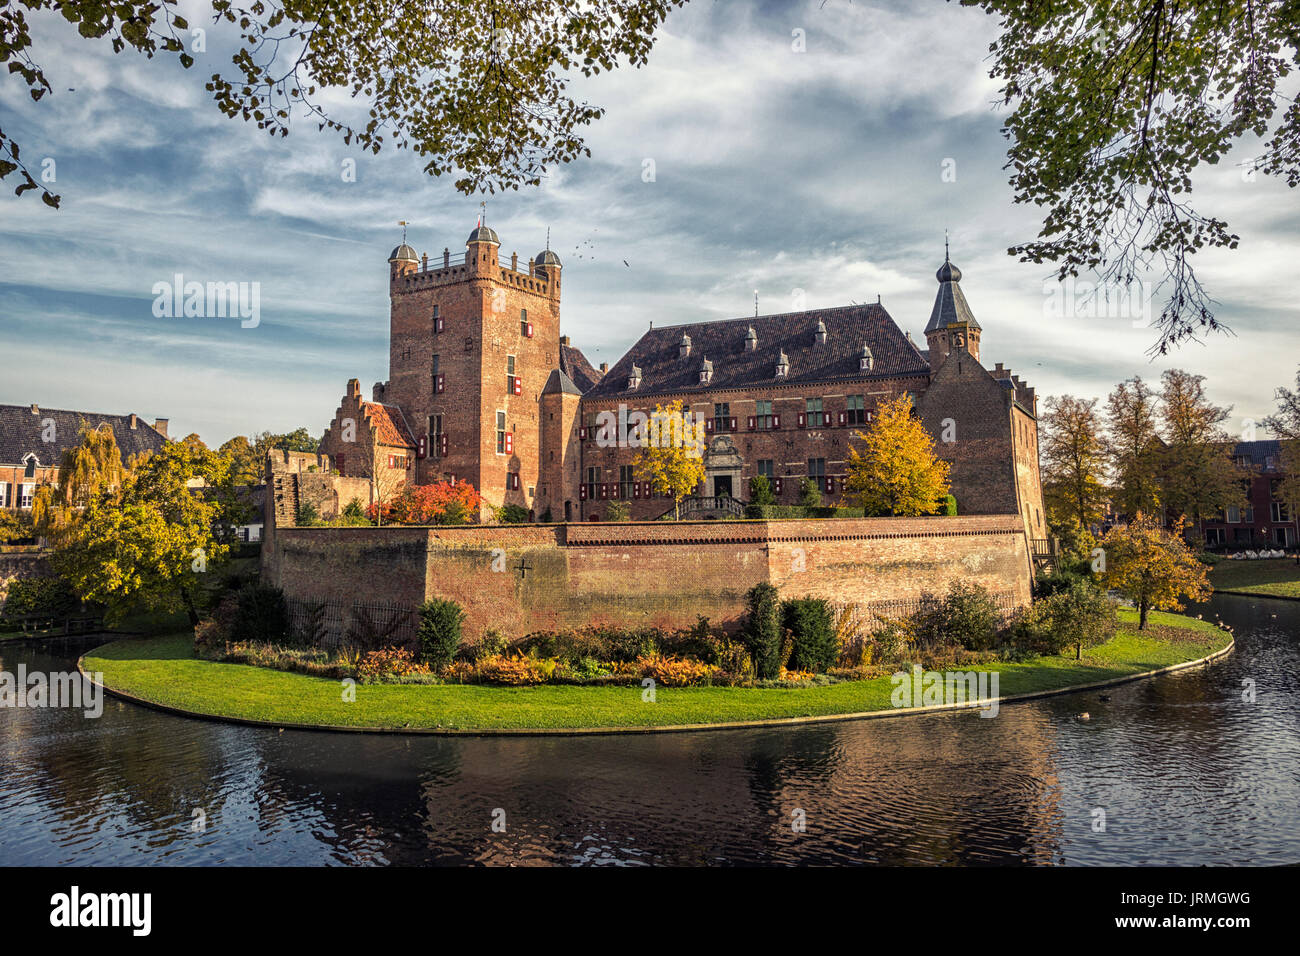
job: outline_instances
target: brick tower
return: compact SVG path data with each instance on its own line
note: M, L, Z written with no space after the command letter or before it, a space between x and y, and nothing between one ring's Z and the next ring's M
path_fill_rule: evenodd
M449 477L470 481L491 505L514 504L533 510L538 482L542 435L540 398L552 370L559 367L561 263L548 248L521 268L516 254L505 264L499 261L500 240L493 230L481 224L468 236L465 254L453 256L447 248L433 262L404 243L390 255L390 380L376 386L376 400L400 407L417 439L418 448L411 479L421 485Z

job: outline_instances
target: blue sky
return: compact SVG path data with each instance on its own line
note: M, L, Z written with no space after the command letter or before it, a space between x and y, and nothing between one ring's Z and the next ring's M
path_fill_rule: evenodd
M540 188L488 199L488 220L502 238L502 254L533 255L544 246L547 227L566 268L562 328L595 364L615 361L648 326L752 314L755 289L762 313L790 310L800 289L808 309L881 299L897 322L919 340L928 317L947 228L967 298L982 325L985 365L1002 360L1045 395L1103 396L1120 379L1179 366L1206 375L1213 398L1234 407L1232 431L1273 411L1273 389L1295 382L1299 244L1295 197L1281 182L1241 177L1247 146L1197 177L1196 205L1225 218L1243 238L1239 250L1200 257L1199 272L1233 331L1152 362L1145 354L1154 334L1126 319L1053 316L1046 306L1055 284L1049 267L1019 263L1004 250L1039 231L1034 209L1013 206L987 53L996 25L980 11L942 3L767 4L699 0L669 16L646 68L602 76L577 88L608 113L585 133L593 156L552 172ZM350 376L369 384L387 377L387 254L400 238L399 219L411 221L410 241L420 252L462 251L479 202L422 173L420 157L398 150L365 155L303 121L283 140L221 116L203 89L204 76L227 65L226 39L215 28L190 72L167 59L112 54L107 44L82 40L57 18L37 17L38 55L57 93L33 105L17 81L0 77L0 114L31 165L52 157L64 208L52 212L37 200L0 196L0 402L170 417L173 435L196 431L210 444L262 429L324 431ZM154 317L152 288L178 272L188 280L260 283L261 324L243 329L237 319ZM346 159L356 161L356 182L341 176ZM655 181L642 181L645 160L654 160ZM805 51L793 50L795 30L804 30Z

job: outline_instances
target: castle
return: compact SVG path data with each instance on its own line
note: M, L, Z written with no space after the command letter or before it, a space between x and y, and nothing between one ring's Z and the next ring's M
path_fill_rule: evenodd
M539 520L579 521L604 519L611 501L626 501L632 520L658 519L673 505L634 477L635 448L598 438L601 412L625 416L677 400L706 422L705 478L697 504L707 512L747 499L749 477L767 475L780 503L796 502L800 478L812 477L832 503L846 487L848 449L855 431L868 427L877 404L906 392L951 468L952 491L962 515L1017 515L1028 538L1047 538L1039 474L1035 391L999 363L990 371L981 362L981 329L960 287L961 271L946 258L936 275L939 286L920 350L879 302L766 316L651 327L612 368L595 369L560 330L562 263L549 247L522 265L516 254L503 263L497 233L482 224L469 235L463 255L445 250L431 262L403 241L388 258L391 319L388 381L376 384L368 401L353 378L319 449L339 476L390 482L468 481L493 505L517 504Z

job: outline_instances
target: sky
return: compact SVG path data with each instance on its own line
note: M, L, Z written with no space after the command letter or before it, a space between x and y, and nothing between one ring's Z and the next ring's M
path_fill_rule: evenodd
M1040 214L1011 200L996 82L987 76L996 23L979 10L941 2L766 3L696 0L667 18L646 66L602 75L573 89L608 112L584 133L592 155L551 171L540 186L487 199L487 221L523 262L550 242L564 263L562 329L594 364L614 363L649 326L753 315L755 292L761 314L879 300L922 347L947 232L963 290L982 328L982 360L1008 366L1045 396L1103 397L1120 380L1177 367L1205 375L1212 400L1234 408L1227 427L1242 434L1274 409L1273 390L1296 381L1300 242L1295 197L1281 181L1242 177L1249 143L1196 176L1198 209L1225 218L1242 239L1237 250L1198 256L1198 272L1231 330L1152 361L1147 354L1156 333L1131 316L1092 317L1085 297L1064 298L1050 266L1020 263L1005 250L1038 234ZM169 418L173 437L196 432L213 447L236 434L326 428L352 376L368 388L387 377L387 257L409 220L408 240L421 253L462 252L480 201L423 172L421 157L400 149L365 154L300 118L284 140L220 114L202 87L208 73L227 68L231 37L212 27L195 67L111 51L52 16L33 16L37 53L56 92L34 105L14 78L0 77L0 126L19 141L30 168L51 159L63 207L55 212L33 197L0 196L0 402ZM261 319L155 316L155 287L179 274L187 281L257 283Z

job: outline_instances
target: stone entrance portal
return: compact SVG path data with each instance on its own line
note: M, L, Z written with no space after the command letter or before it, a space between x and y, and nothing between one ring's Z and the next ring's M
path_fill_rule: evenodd
M711 439L708 445L705 462L706 480L706 492L714 496L737 496L741 488L741 475L743 460L730 435L718 435Z

